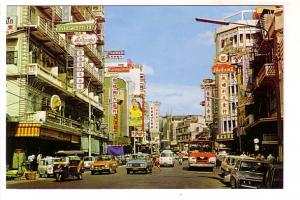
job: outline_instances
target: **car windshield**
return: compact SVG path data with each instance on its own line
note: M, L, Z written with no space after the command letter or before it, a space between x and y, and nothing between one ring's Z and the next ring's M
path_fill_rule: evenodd
M242 161L241 163L240 170L241 171L248 171L260 173L265 173L267 169L267 163L257 162Z
M92 161L92 157L84 157L84 161Z
M162 152L161 157L173 157L173 153L163 153Z
M194 151L197 150L201 152L211 152L212 150L211 146L211 142L207 141L202 141L204 142L194 142L190 144L189 149L190 151Z
M98 161L109 161L112 159L108 156L100 156L95 159Z
M146 155L138 154L136 155L132 155L132 159L137 160L146 160L147 158L147 156Z

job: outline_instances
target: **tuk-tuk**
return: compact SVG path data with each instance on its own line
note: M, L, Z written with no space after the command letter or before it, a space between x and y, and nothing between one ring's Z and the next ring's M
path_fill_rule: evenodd
M81 180L82 178L82 173L84 173L83 163L81 159L77 156L67 156L62 158L58 161L54 162L54 176L56 179L56 181L63 181L66 179L76 179Z
M54 164L55 162L60 160L60 158L50 157L46 157L44 158L39 160L38 167L38 173L40 177L46 176L47 177L53 176L54 174Z

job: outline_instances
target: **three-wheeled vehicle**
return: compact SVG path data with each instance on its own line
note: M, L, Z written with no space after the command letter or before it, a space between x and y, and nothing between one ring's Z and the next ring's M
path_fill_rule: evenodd
M83 162L78 156L65 156L67 157L63 157L58 161L54 162L54 176L57 182L58 181L63 181L66 179L76 179L81 180L82 178L82 174L84 173Z
M84 167L82 157L83 159L84 153L85 152L78 150L61 150L57 152L56 153L56 157L60 157L60 160L54 162L54 176L57 182L58 181L62 181L66 179L76 179L76 178L80 180L82 179L82 175L84 172Z

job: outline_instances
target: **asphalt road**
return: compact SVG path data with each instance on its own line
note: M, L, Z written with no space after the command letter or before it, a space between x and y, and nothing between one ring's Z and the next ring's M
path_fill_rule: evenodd
M125 166L120 166L118 169L116 174L101 174L91 175L90 171L86 171L83 175L83 180L69 180L62 182L56 182L54 178L40 178L36 180L20 180L6 181L6 188L9 189L209 189L207 188L215 189L220 188L222 189L229 188L222 183L218 174L220 169L216 169L212 172L207 169L197 169L190 171L186 168L186 161L181 167L177 162L174 167L164 167L158 168L154 167L152 174L145 174L141 173L131 174L127 174Z

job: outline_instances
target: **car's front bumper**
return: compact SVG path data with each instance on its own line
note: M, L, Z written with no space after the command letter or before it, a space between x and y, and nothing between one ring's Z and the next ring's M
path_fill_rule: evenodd
M127 170L132 171L144 171L148 168L146 167L126 167Z
M215 164L206 163L204 164L200 163L202 164L194 163L189 163L188 166L191 167L215 167Z
M97 172L108 171L110 170L110 167L108 166L96 166L92 168L91 167L91 171Z

